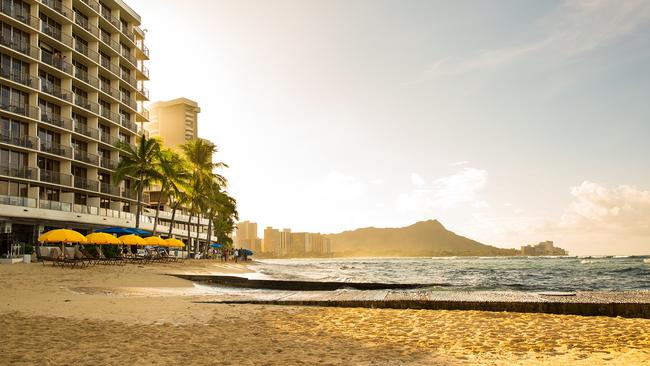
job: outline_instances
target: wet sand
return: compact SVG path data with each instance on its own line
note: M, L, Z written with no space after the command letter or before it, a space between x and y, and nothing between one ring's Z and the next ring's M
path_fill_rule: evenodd
M198 302L215 296L206 296L197 291L192 283L163 273L224 274L245 273L255 267L199 261L176 264L97 266L81 270L62 269L38 264L0 265L0 337L3 341L1 365L125 365L219 364L228 365L298 365L303 364L348 365L564 364L593 365L600 364L641 365L650 363L650 320L603 317L470 311L360 309L250 305L204 304Z

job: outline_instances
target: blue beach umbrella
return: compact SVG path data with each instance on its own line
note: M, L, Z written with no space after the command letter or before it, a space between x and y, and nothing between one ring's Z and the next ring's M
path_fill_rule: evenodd
M151 233L148 231L140 229L133 228L113 227L108 227L110 228L106 228L95 230L95 232L100 232L112 234L125 235L132 234L142 236L150 235Z
M223 248L223 245L222 244L214 243L212 245L211 243L211 248L217 249L219 248Z

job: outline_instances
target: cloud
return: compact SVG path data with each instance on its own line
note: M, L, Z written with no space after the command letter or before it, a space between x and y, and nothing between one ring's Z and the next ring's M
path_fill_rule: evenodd
M435 61L425 73L421 81L507 67L514 63L529 61L538 61L556 63L569 61L581 55L606 46L613 41L630 33L650 20L650 2L639 0L622 1L618 0L567 0L548 16L541 21L541 35L525 43L513 46L481 50L473 54L460 57L448 57Z
M422 186L426 184L426 182L420 175L416 173L412 173L411 176L411 180L412 184L418 186Z
M449 163L448 165L452 167L465 165L469 164L469 161L465 160L461 161L460 161Z

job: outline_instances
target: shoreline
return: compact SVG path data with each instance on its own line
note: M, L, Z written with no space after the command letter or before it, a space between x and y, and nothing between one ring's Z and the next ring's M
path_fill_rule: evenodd
M21 264L0 267L0 336L7 344L0 365L127 364L268 365L311 364L353 365L562 364L641 364L650 361L650 320L621 318L499 312L393 309L364 309L233 304L206 304L201 302L219 296L200 294L193 283L163 273L216 273L245 275L255 266L203 261L180 263L115 266L96 266L81 270L60 269L38 264Z

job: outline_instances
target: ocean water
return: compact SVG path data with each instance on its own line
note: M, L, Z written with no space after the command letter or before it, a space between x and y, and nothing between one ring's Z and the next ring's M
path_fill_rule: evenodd
M406 283L431 284L431 289L459 291L603 291L650 290L650 256L610 256L606 257L483 257L393 258L321 259L267 259L259 260L254 268L258 272L250 278L267 279L319 281Z

